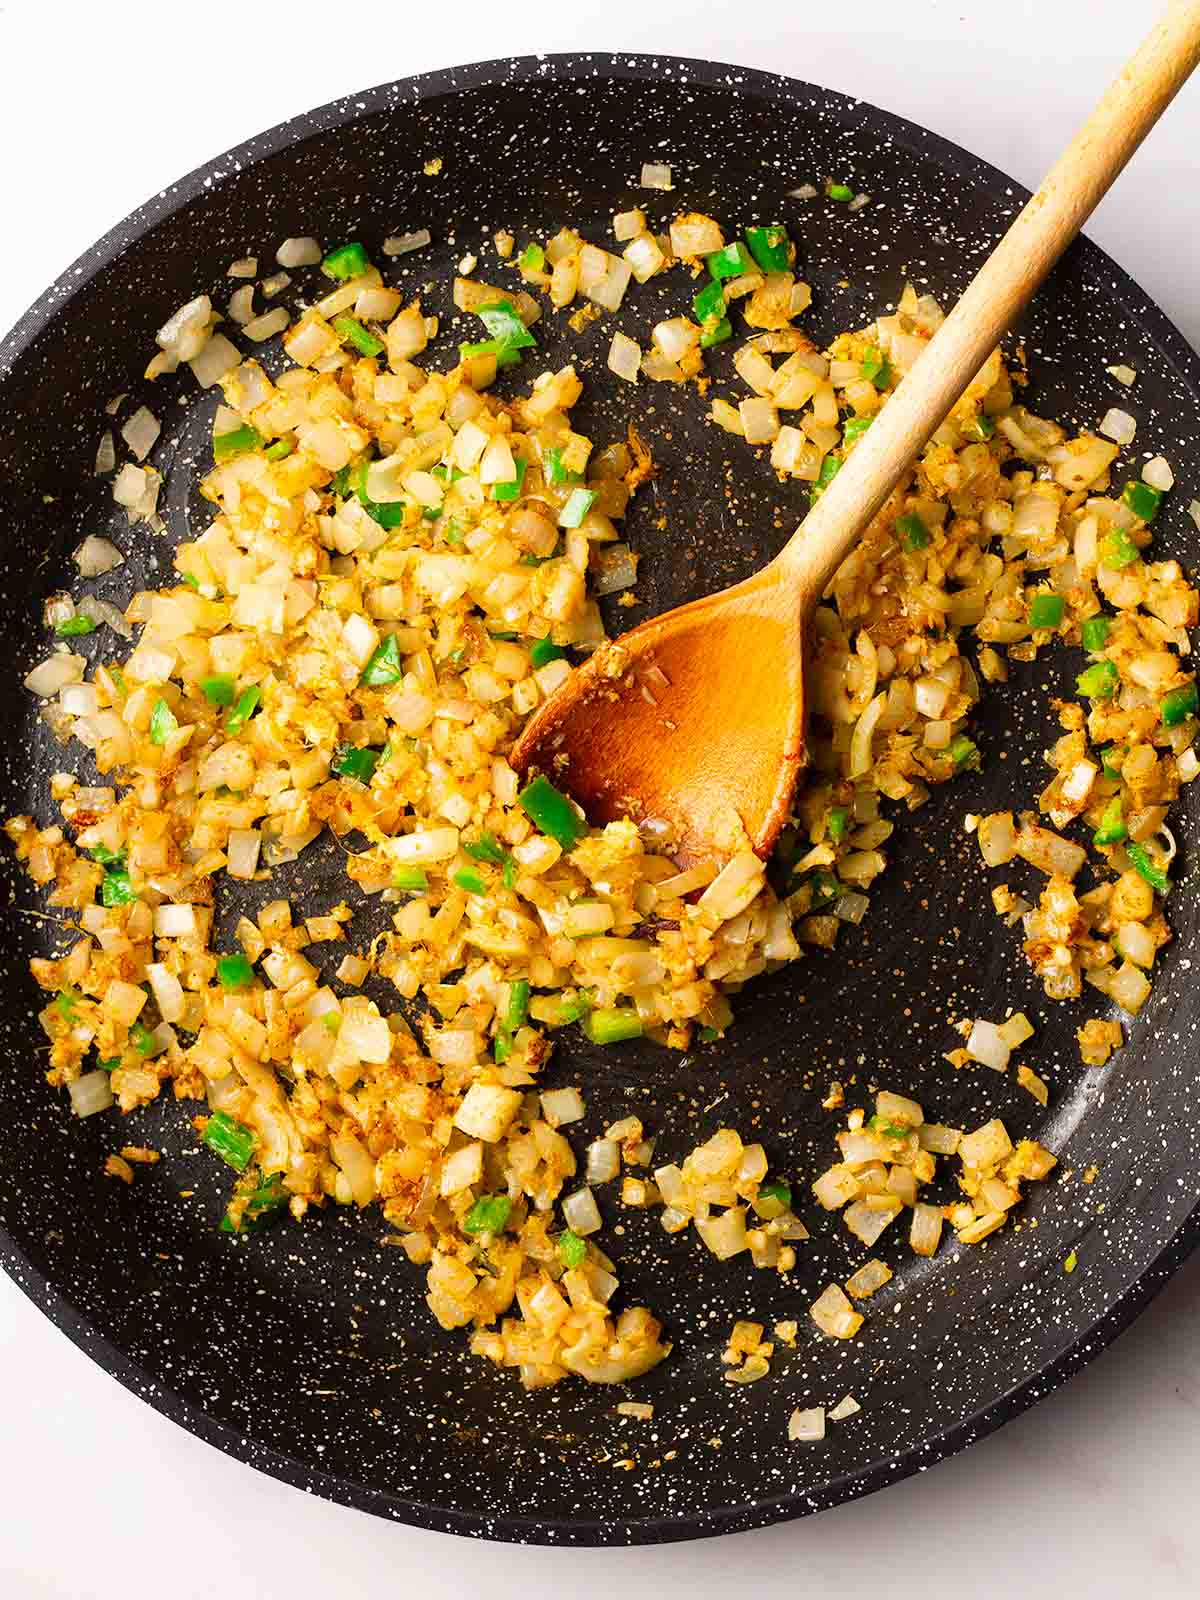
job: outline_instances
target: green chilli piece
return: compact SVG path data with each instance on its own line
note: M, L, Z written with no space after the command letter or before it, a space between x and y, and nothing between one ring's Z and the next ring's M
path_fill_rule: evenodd
M528 979L511 981L504 1027L512 1032L525 1025L528 1017L530 994L530 983Z
M557 1237L556 1242L560 1258L568 1270L575 1269L582 1265L586 1258L587 1248L585 1240L570 1230L566 1230Z
M805 880L811 889L810 912L817 912L830 906L840 899L843 891L840 881L830 873L818 870Z
M491 833L483 831L476 840L462 843L463 851L473 859L500 865L507 859L507 853Z
M927 548L931 541L930 532L920 517L915 513L908 513L896 518L896 528L905 552L912 553Z
M641 1018L634 1007L608 1007L590 1010L583 1020L584 1031L592 1042L599 1045L607 1045L642 1037L644 1031Z
M731 321L727 318L723 318L712 326L703 330L699 339L700 348L705 349L710 348L725 342L731 338L733 331Z
M1109 699L1114 695L1119 685L1119 672L1115 663L1106 659L1094 663L1076 677L1077 692L1092 699Z
M810 503L814 503L833 480L841 469L842 463L841 458L828 454L823 460L818 476L809 492Z
M829 180L824 187L827 198L843 203L851 201L855 195L851 187L845 184Z
M1196 714L1200 706L1200 694L1194 681L1167 694L1160 703L1160 714L1163 725L1167 727L1174 727Z
M977 745L965 735L960 734L953 739L949 747L949 753L957 770L978 770L981 765L981 758Z
M731 279L753 272L755 268L755 263L745 244L740 241L735 241L722 249L709 254L706 259L711 278L716 281Z
M205 1144L231 1166L240 1172L245 1170L253 1156L255 1145L255 1136L252 1129L220 1110L210 1115L202 1137Z
M114 851L103 845L94 845L88 852L95 861L107 868L124 868L126 860L126 853L124 849Z
M129 872L125 870L108 871L101 882L101 900L104 907L113 908L131 904L139 898L134 890Z
M1121 503L1144 523L1154 522L1160 508L1163 493L1145 482L1131 480L1125 483L1121 497Z
M750 252L758 266L766 273L786 272L789 268L789 239L785 228L781 225L748 227L745 231L745 236Z
M134 1022L129 1029L128 1039L137 1052L144 1057L150 1057L155 1051L157 1042L153 1031L141 1022Z
M963 425L961 430L964 436L976 442L987 442L995 435L995 424L991 419L980 412L969 422Z
M724 290L720 281L712 281L695 295L692 302L695 315L702 325L718 323L726 318L726 299Z
M871 427L874 418L869 416L865 417L856 416L847 419L843 426L843 442L847 444L854 442Z
M457 871L452 876L452 882L466 893L481 896L487 894L486 885L479 873L472 869L463 868Z
M161 747L170 735L178 730L179 724L166 699L161 697L155 703L151 716L149 727L149 735L152 743Z
M1094 832L1094 842L1096 846L1107 846L1119 843L1126 839L1128 832L1124 817L1122 799L1118 794L1108 802L1102 815L1100 823Z
M94 631L97 625L93 619L85 615L75 615L56 624L54 630L56 635L60 637L79 637L89 634Z
M459 345L460 359L465 360L482 355L490 354L495 356L498 368L504 368L519 364L520 358L518 350L498 339L492 339L475 343L464 343Z
M1066 602L1064 597L1056 594L1042 592L1034 595L1029 602L1028 613L1029 625L1035 630L1055 629L1061 624L1065 612Z
M1165 895L1169 893L1171 886L1168 876L1154 863L1145 847L1138 843L1129 843L1126 847L1127 853L1136 871L1146 881L1160 894Z
M393 888L413 892L425 892L429 886L428 878L423 868L412 866L397 866L392 869L391 883Z
M832 838L836 841L841 840L847 829L849 818L849 808L844 806L835 806L830 809L827 819L828 830Z
M699 1038L702 1043L711 1043L716 1041L720 1036L718 1030L710 1025L703 1025L700 1029L699 1034Z
M565 658L567 653L564 648L553 643L548 636L534 641L530 648L530 657L532 665L536 669L548 664L552 661Z
M501 1232L508 1220L512 1206L512 1200L506 1195L481 1196L471 1208L462 1225L463 1231L469 1235L494 1234Z
M352 483L354 494L366 512L379 526L389 531L401 525L405 520L407 505L403 500L378 503L371 498L367 490L367 477L370 463L364 458L354 470Z
M758 1199L763 1200L778 1201L784 1208L790 1208L792 1201L792 1195L791 1186L786 1181L775 1179L760 1184L758 1191Z
M538 829L559 844L564 851L572 851L587 831L587 823L567 796L560 791L543 776L539 774L518 795L518 804Z
M1102 539L1100 547L1100 556L1103 564L1112 569L1122 569L1138 559L1141 553L1138 547L1125 530L1113 529Z
M54 1003L61 1016L69 1022L73 1019L75 1007L82 997L78 991L71 989L60 990L55 996Z
M366 664L360 682L366 686L375 687L387 686L399 682L403 676L403 666L397 638L393 633L383 639Z
M254 969L247 956L241 953L237 953L217 959L216 972L219 983L223 989L234 991L248 989L254 982Z
M574 488L561 510L558 519L558 526L567 529L574 529L580 526L588 514L596 498L595 492L582 488Z
M335 318L332 326L342 342L351 346L367 357L376 357L383 353L386 345L375 335L356 317L346 314Z
M97 1059L97 1067L105 1072L110 1073L117 1069L121 1065L121 1060L120 1056L103 1059Z
M227 714L225 721L226 730L231 736L240 733L261 702L262 692L258 686L252 685L243 691Z
M563 464L563 447L551 446L544 451L543 460L547 481L554 485L572 485L582 482L582 474L570 470Z
M492 498L497 501L515 501L520 496L527 469L527 461L518 458L514 463L516 476L511 480L494 483L491 488Z
M195 592L199 592L200 588L200 582L194 574L184 571L180 573L183 582Z
M545 253L542 247L536 242L531 242L525 248L518 259L518 265L526 270L541 272L545 265Z
M266 459L273 462L285 459L294 452L295 444L293 440L286 438L282 438L273 442L265 451Z
M335 756L331 763L331 770L338 776L352 779L364 784L370 783L380 759L380 751L369 747L343 747Z
M354 241L345 244L329 252L321 262L321 270L328 278L344 281L358 277L367 270L369 263L365 249L361 243Z
M490 337L513 351L537 346L536 338L529 331L512 304L505 299L478 309L477 314L485 326Z
M256 428L247 422L238 427L213 437L212 444L214 460L219 464L260 448L263 443L262 436Z
M261 1176L245 1175L235 1188L235 1196L240 1192L246 1196L244 1205L230 1204L219 1225L222 1232L238 1234L254 1231L269 1222L287 1206L289 1197L279 1173L264 1180ZM236 1213L238 1222L233 1221Z
M1102 651L1108 640L1111 630L1112 619L1105 615L1101 614L1086 619L1081 626L1081 639L1083 647L1087 652L1095 654Z
M1120 778L1122 774L1122 768L1123 762L1128 752L1125 748L1113 745L1101 750L1100 755L1103 773L1110 778Z
M876 347L869 347L861 364L861 375L871 382L877 390L885 389L893 377L893 370L890 362Z
M236 694L236 680L232 675L218 674L200 679L200 687L207 701L215 706L228 707L233 704Z

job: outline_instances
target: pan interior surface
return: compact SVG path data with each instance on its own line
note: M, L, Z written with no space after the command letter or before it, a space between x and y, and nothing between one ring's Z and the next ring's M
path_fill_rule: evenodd
M1104 1003L1051 1004L1019 956L1019 934L998 921L964 813L1031 806L1044 781L1041 751L1057 733L1050 695L1070 692L1081 659L1061 649L988 691L978 721L984 770L946 786L898 828L866 922L823 952L745 990L725 1039L687 1054L560 1036L546 1082L581 1084L589 1110L575 1146L632 1112L657 1136L656 1160L675 1160L724 1124L760 1141L800 1194L832 1158L844 1115L821 1108L834 1078L859 1105L876 1086L915 1096L932 1120L973 1128L992 1116L1054 1148L1061 1167L988 1246L916 1261L900 1236L874 1250L897 1270L852 1344L821 1339L806 1316L813 1298L864 1259L838 1218L802 1207L813 1236L788 1278L709 1258L693 1232L669 1240L652 1217L599 1195L626 1302L652 1306L676 1348L631 1394L570 1381L530 1395L437 1328L423 1302L423 1274L380 1244L380 1214L334 1211L235 1242L217 1232L226 1175L196 1141L188 1104L164 1098L120 1127L115 1114L79 1122L43 1080L29 957L64 947L6 852L5 1006L0 1023L0 1229L16 1279L97 1359L183 1425L288 1481L407 1522L492 1537L581 1544L697 1537L818 1510L935 1461L1037 1397L1121 1327L1195 1238L1197 1138L1186 1109L1200 1088L1196 993L1188 968L1200 913L1186 873L1169 905L1176 938L1127 1046L1105 1070L1082 1067L1073 1031ZM449 280L466 252L495 280L494 229L543 240L565 224L610 247L612 213L641 205L659 228L678 210L701 209L728 224L785 222L815 299L805 325L818 343L895 303L907 277L948 304L1007 225L1019 196L1002 178L943 143L871 108L781 78L660 59L576 57L494 64L387 87L264 136L111 235L0 347L0 479L5 485L2 809L50 820L49 774L87 768L55 744L19 680L48 650L41 603L76 576L69 555L86 533L111 533L129 560L93 587L118 603L170 575L169 544L205 527L209 513L195 493L215 402L186 376L141 385L156 326L196 292L226 302L231 259L270 255L284 237L361 238L392 280L443 319L434 359L479 334L453 318ZM642 562L636 607L607 613L611 632L745 576L779 548L806 508L802 489L708 422L696 390L612 381L604 365L615 327L644 342L654 321L686 311L691 290L678 272L643 287L578 335L553 313L538 324L542 369L573 361L586 382L578 426L602 442L638 424L659 470L626 522ZM1167 454L1180 485L1156 526L1155 552L1200 567L1200 538L1185 512L1200 466L1200 374L1195 357L1129 280L1090 245L1078 246L1057 270L1022 329L1037 412L1080 428L1123 400L1139 417L1138 452ZM162 473L169 539L128 528L91 468L109 397L138 393L164 422L152 460ZM949 1067L955 1020L1024 1010L1038 1027L1030 1062L1052 1085L1046 1113L1008 1076ZM799 1342L753 1387L724 1383L720 1354L735 1318L799 1320ZM249 895L323 910L341 891L340 851L327 837ZM816 1446L787 1444L789 1411L851 1395L863 1408ZM165 1152L130 1190L102 1178L104 1156L132 1138ZM788 192L830 176L874 197L861 212ZM433 246L386 266L383 236L429 227ZM637 187L646 160L672 163L672 194ZM732 343L709 362L714 394L732 394ZM356 949L377 929L381 911L363 905L347 933ZM1132 400L1104 371L1116 361L1137 369ZM654 1404L651 1422L614 1414L629 1397ZM1197 802L1186 789L1182 838L1192 836Z

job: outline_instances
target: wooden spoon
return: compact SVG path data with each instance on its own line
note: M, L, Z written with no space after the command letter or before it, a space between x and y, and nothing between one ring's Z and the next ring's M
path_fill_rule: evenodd
M893 515L911 465L1200 59L1200 0L1176 1L1135 53L999 244L792 538L768 566L748 580L648 621L595 652L532 717L511 756L517 771L539 770L578 799L594 825L623 815L661 820L681 863L730 854L745 839L765 858L787 818L804 751L804 661L812 612L837 570L877 514Z

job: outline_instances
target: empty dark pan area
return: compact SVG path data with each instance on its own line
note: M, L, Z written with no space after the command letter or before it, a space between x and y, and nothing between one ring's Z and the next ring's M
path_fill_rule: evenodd
M1170 903L1177 937L1127 1049L1104 1071L1080 1067L1072 1030L1098 1007L1050 1005L993 913L962 813L1031 802L1051 724L1046 684L1068 684L1080 663L1065 651L990 694L980 721L984 771L947 787L904 829L863 930L746 993L727 1039L684 1057L629 1044L604 1053L573 1037L555 1057L554 1082L582 1081L591 1112L583 1135L636 1108L671 1159L726 1122L764 1138L776 1169L808 1181L831 1154L836 1121L819 1107L831 1076L910 1092L939 1120L974 1125L999 1113L1014 1134L1038 1131L1062 1157L1055 1180L1035 1187L1022 1225L979 1249L915 1263L899 1240L882 1251L899 1269L851 1346L809 1336L806 1305L853 1260L841 1225L820 1218L790 1282L706 1257L694 1235L667 1241L652 1219L607 1207L626 1292L664 1315L677 1349L636 1391L657 1408L651 1424L613 1416L620 1395L571 1382L529 1396L432 1325L418 1275L397 1251L379 1250L380 1216L335 1212L235 1244L215 1230L225 1172L195 1148L186 1107L166 1100L137 1117L137 1137L168 1152L130 1191L100 1177L104 1155L121 1142L110 1116L79 1123L42 1080L28 958L54 945L7 853L0 1046L0 1251L29 1296L115 1376L193 1432L290 1483L404 1521L483 1536L580 1544L694 1537L801 1515L880 1486L963 1446L1057 1384L1126 1324L1196 1241L1197 990L1187 963L1197 937L1197 900L1186 877ZM159 322L201 288L225 297L230 259L270 253L289 234L365 240L428 225L435 246L398 264L406 286L430 284L448 348L452 263L502 225L543 238L566 221L603 243L613 211L640 203L658 220L691 205L734 223L786 220L816 302L808 326L821 339L897 298L906 273L948 302L1003 229L1021 196L1001 175L913 125L817 88L767 75L663 58L579 56L494 63L389 85L299 119L210 164L120 226L49 291L0 348L0 473L4 505L0 805L48 817L47 775L63 761L18 681L45 649L41 601L73 575L68 556L83 534L115 528L131 562L97 587L115 598L167 571L164 545L114 519L107 483L90 475L106 399L137 386ZM616 627L742 576L779 546L803 509L797 486L782 491L766 464L705 423L698 395L603 380L612 318L575 337L554 317L538 325L549 361L574 360L599 380L581 415L595 437L639 421L661 469L628 524L644 560L639 609L613 615ZM1137 368L1138 449L1166 451L1181 483L1158 524L1157 549L1200 566L1200 541L1183 508L1198 484L1200 364L1165 319L1098 249L1077 244L1040 297L1024 332L1042 414L1091 425L1123 395L1104 370L1118 360ZM1048 1117L1011 1079L947 1067L951 1017L1000 1015L1024 1007L1039 1023L1036 1063L1054 1090ZM171 378L155 390L172 539L205 515L191 491L214 400ZM802 1346L751 1389L722 1383L719 1354L735 1316L800 1318ZM795 1404L832 1404L850 1392L864 1408L817 1446L788 1446L785 1420ZM689 292L678 274L630 295L615 324L636 336ZM832 175L877 198L865 211L788 199L786 191ZM338 868L332 843L279 876L301 902ZM643 160L670 161L677 189L667 197L635 188ZM1195 832L1196 796L1187 790L1185 840Z

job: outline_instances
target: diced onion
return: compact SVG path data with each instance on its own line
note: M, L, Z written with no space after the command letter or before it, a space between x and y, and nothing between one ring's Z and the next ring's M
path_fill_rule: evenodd
M826 1414L823 1408L816 1407L804 1410L796 1409L791 1413L788 1424L788 1439L793 1442L818 1442L824 1439L826 1430Z
M1136 434L1136 419L1128 413L1117 408L1109 408L1098 427L1100 433L1120 445L1127 445L1133 442Z
M590 1188L584 1187L565 1197L562 1203L563 1216L568 1228L578 1236L585 1237L600 1230L603 1222Z
M73 1110L78 1117L86 1117L108 1109L115 1103L109 1075L100 1068L82 1075L67 1086Z
M1168 491L1173 488L1175 481L1173 471L1163 456L1156 456L1145 465L1141 474L1143 481L1160 492Z
M599 1183L611 1181L618 1175L620 1168L619 1146L613 1139L595 1140L587 1149L586 1174L589 1183Z
M286 239L277 250L275 259L281 267L288 269L317 264L322 258L321 246L316 239L308 237Z
M74 552L73 558L82 577L89 578L99 576L123 564L124 558L118 548L107 539L89 534Z
M541 1092L540 1101L543 1116L550 1126L556 1128L582 1119L587 1112L581 1095L578 1089L573 1087L559 1089Z
M617 376L628 382L636 382L642 361L642 351L636 342L618 330L613 336L608 356L608 367Z
M641 170L640 183L643 188L670 191L673 187L671 166L657 163L644 163Z

